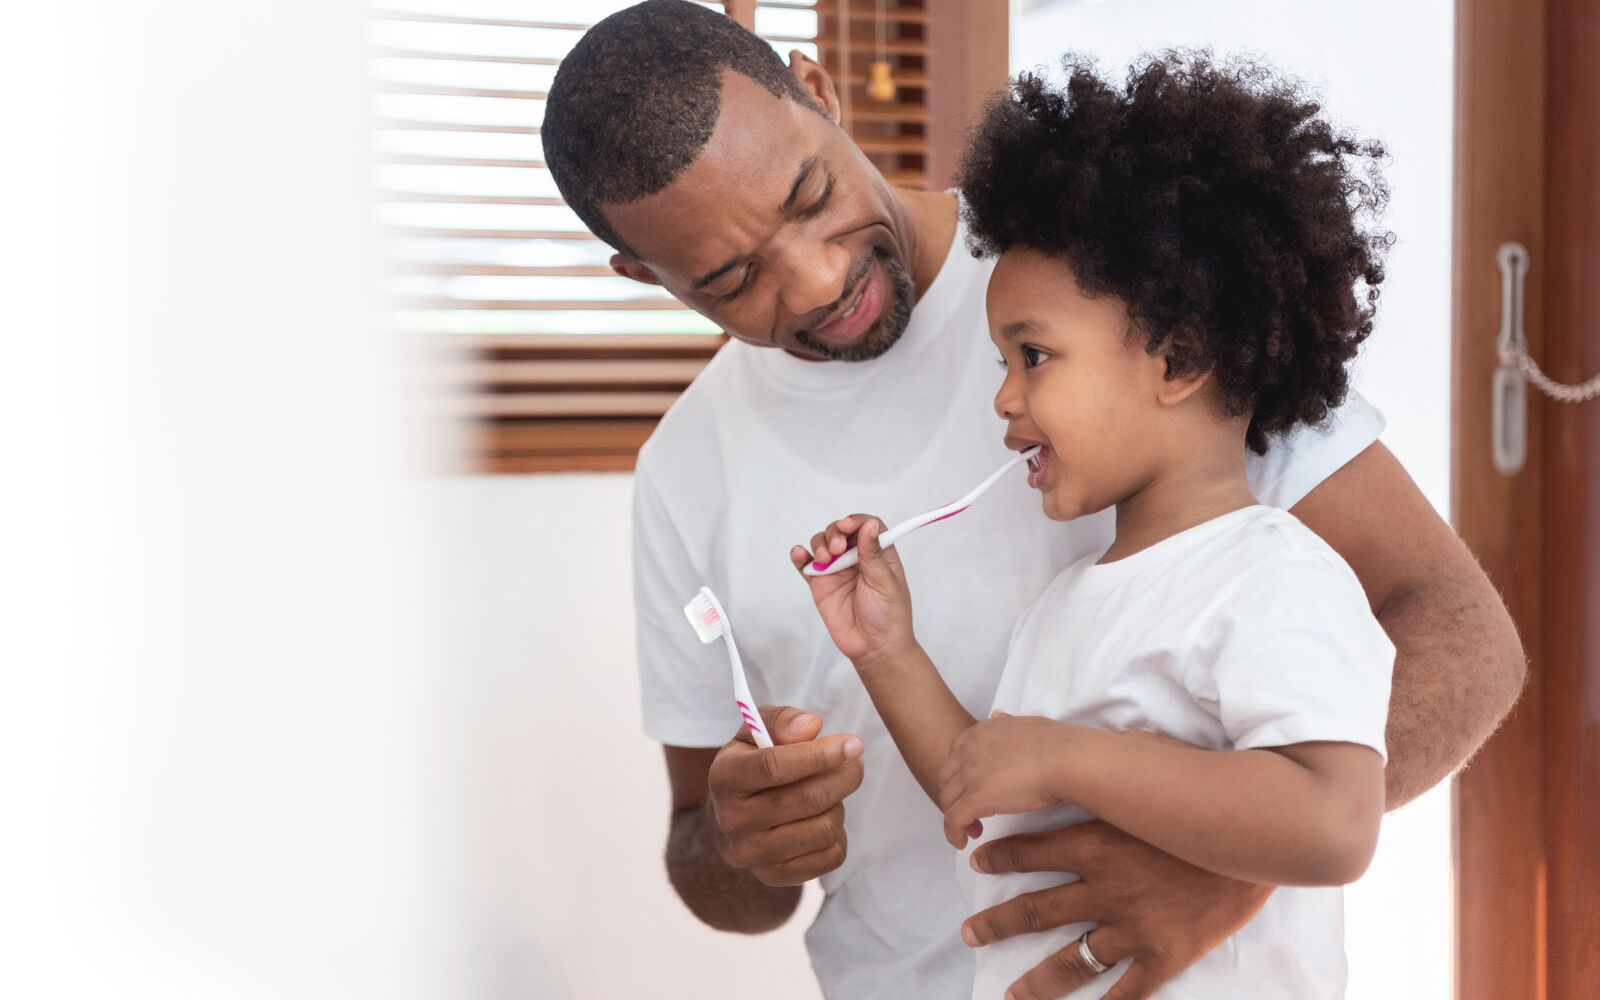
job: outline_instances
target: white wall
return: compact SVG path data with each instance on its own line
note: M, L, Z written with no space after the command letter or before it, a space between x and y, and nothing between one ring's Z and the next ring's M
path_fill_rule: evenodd
M436 521L444 531L448 584L463 628L450 647L471 691L466 700L471 806L481 839L472 854L487 946L483 960L496 997L508 1000L601 1000L634 996L678 1000L800 1000L818 995L800 936L821 895L809 888L801 916L774 934L752 937L718 933L700 925L678 901L666 879L662 859L670 803L661 750L642 734L634 654L628 529L631 475L450 478L433 485Z

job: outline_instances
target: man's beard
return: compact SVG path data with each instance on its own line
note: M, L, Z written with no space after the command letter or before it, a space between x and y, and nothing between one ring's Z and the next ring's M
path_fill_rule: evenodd
M880 248L874 248L867 259L866 264L848 285L852 294L859 289L874 262L882 263L887 282L883 308L873 326L855 342L847 345L832 345L812 336L808 329L796 333L795 339L818 356L828 360L852 362L869 360L882 356L902 337L909 322L915 295L915 287L909 275L901 264Z

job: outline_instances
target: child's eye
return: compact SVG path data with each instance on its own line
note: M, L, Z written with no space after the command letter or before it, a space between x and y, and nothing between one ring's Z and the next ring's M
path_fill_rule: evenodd
M1006 360L1002 356L995 359L996 364L1003 370L1007 369L1008 367Z
M1021 354L1026 368L1031 368L1035 367L1044 360L1047 355L1042 351L1035 347L1024 345L1021 349Z

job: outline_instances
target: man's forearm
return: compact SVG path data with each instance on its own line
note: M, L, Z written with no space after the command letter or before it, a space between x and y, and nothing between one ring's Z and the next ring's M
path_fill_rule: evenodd
M1397 648L1387 729L1386 811L1400 807L1439 783L1461 767L1492 734L1518 697L1526 674L1526 660L1514 625L1497 595L1484 579L1480 585L1454 584L1415 587L1390 597L1377 616Z
M767 887L747 870L731 867L718 852L718 833L713 822L709 802L673 812L665 857L669 878L681 899L701 921L718 930L752 934L766 932L784 924L799 906L801 886Z

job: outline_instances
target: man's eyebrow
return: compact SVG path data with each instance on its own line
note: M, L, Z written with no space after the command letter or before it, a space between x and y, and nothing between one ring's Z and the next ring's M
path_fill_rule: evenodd
M816 167L820 158L818 154L814 154L803 161L786 199L780 209L780 214L786 214L791 210L805 181ZM693 290L700 291L737 266L742 257L735 257L709 272L693 283Z
M813 154L802 163L799 171L792 185L788 196L780 208L780 214L787 214L792 208L804 183L816 166L819 160L819 155Z

